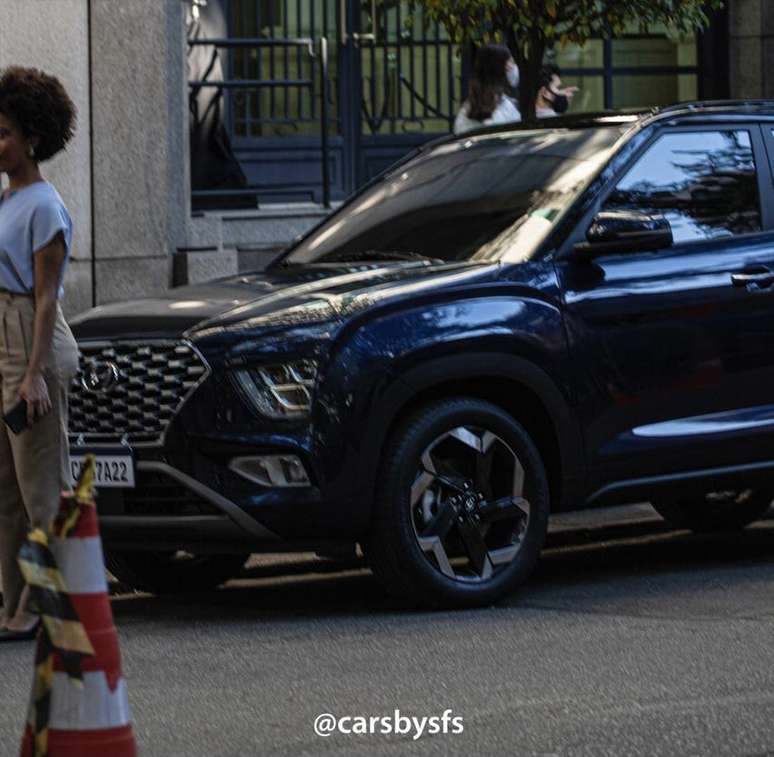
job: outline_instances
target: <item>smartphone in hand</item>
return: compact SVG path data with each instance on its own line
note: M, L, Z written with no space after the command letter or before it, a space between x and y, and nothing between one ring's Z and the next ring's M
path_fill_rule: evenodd
M17 435L21 433L28 427L27 408L27 404L26 400L22 399L6 414L3 416L3 420L11 431Z

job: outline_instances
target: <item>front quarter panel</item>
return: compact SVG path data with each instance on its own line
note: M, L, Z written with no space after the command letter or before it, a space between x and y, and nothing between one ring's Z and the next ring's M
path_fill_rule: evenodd
M327 480L326 499L341 502L361 528L365 528L371 513L364 504L372 501L381 454L390 426L403 407L428 386L479 377L498 377L522 381L538 392L565 428L574 424L571 410L572 388L562 316L555 298L555 280L551 263L522 264L516 280L500 280L465 291L445 292L441 300L412 303L411 309L376 312L343 333L333 349L325 371L320 380L314 422L314 446ZM573 454L581 454L576 435L572 437Z

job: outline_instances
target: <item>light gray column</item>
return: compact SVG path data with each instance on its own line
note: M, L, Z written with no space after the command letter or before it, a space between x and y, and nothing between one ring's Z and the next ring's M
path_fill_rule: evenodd
M38 68L59 78L78 108L78 118L76 134L66 151L40 167L44 176L56 186L71 214L74 226L73 256L65 283L66 295L64 307L68 315L79 312L91 306L91 210L88 39L88 8L85 0L0 0L0 69L12 64Z
M94 240L98 297L99 303L157 293L169 287L172 253L186 244L190 214L190 182L188 176L187 91L185 61L185 3L180 0L91 0L92 83L95 229Z
M735 98L774 98L774 2L770 0L729 0L730 32L730 74L731 96Z

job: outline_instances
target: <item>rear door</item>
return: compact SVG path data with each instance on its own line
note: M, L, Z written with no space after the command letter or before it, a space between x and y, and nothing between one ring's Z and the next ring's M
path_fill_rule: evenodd
M588 263L559 258L558 271L563 292L569 341L576 369L579 410L585 431L593 489L626 479L668 477L674 474L772 460L774 445L774 227L771 171L763 136L758 123L733 123L691 127L659 127L610 183L569 244L581 240L597 210L627 207L664 214L673 226L675 245L656 252L606 254Z

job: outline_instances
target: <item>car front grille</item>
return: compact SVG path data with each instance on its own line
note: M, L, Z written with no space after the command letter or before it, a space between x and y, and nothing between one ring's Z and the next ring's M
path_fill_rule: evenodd
M80 357L79 370L71 388L69 434L86 442L123 439L132 444L160 444L173 418L208 373L208 367L192 346L184 342L150 341L146 342L79 343Z

